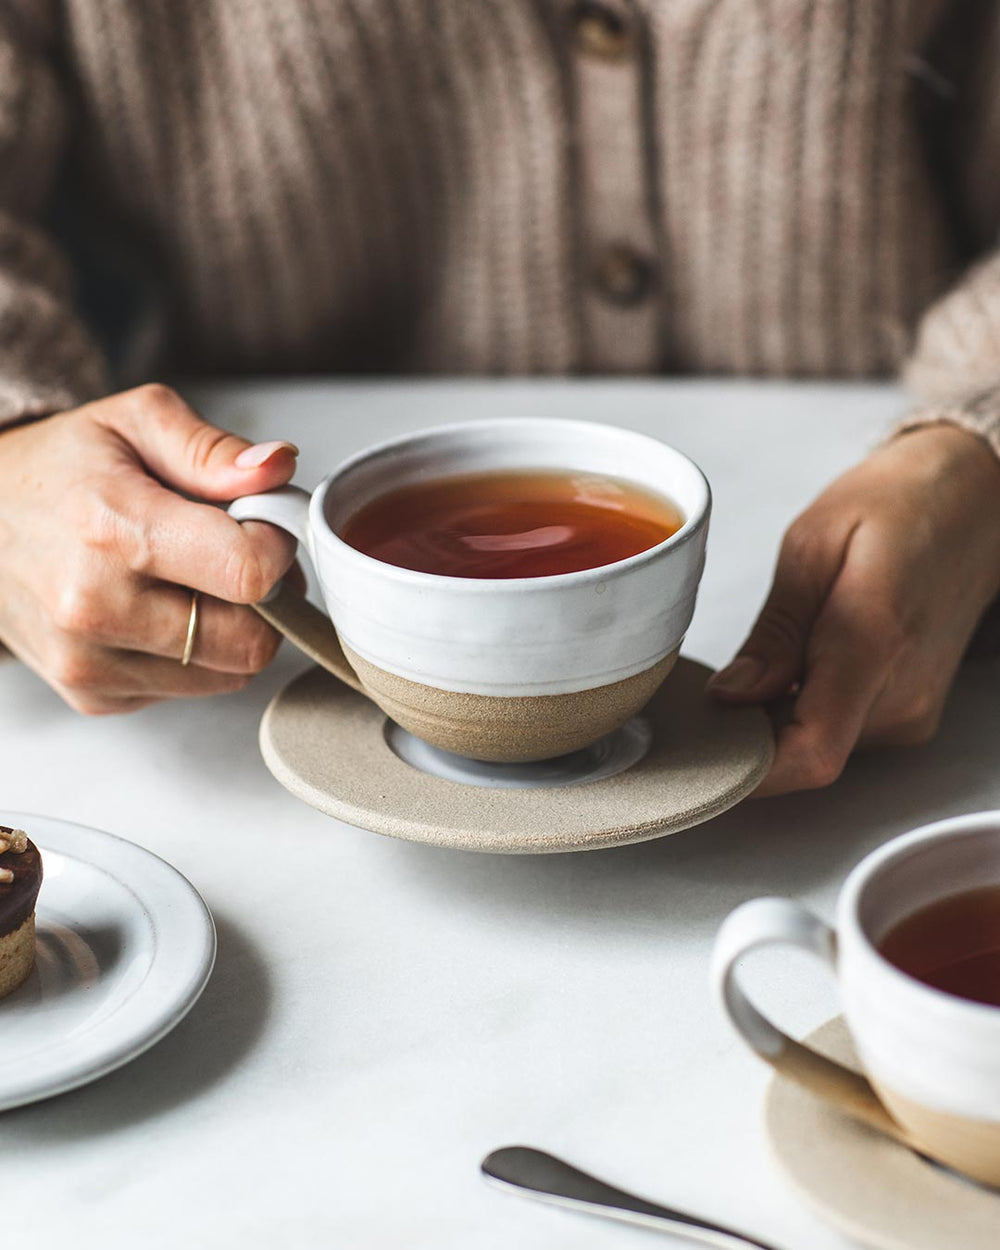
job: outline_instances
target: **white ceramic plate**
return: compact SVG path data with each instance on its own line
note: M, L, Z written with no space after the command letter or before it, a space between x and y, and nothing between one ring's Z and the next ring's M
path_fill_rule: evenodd
M215 960L216 940L212 916L195 888L169 864L142 848L101 831L42 816L7 811L0 814L0 823L25 829L42 853L44 878L36 909L37 953L35 970L16 992L0 1001L0 1029L4 1057L0 1069L0 1111L79 1087L127 1063L163 1037L184 1017L206 985Z

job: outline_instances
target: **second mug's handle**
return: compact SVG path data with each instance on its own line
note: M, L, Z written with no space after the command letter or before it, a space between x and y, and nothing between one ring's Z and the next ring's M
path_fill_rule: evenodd
M291 591L280 581L268 597L254 606L257 613L313 660L359 693L366 693L344 654L338 637L330 619L303 596ZM256 520L268 522L288 531L311 556L309 537L309 493L299 487L287 486L269 492L241 497L228 506L228 514L238 521Z
M719 930L713 955L712 978L724 1008L734 1026L753 1050L779 1073L805 1087L852 1116L909 1145L905 1131L890 1116L865 1077L787 1036L758 1011L739 985L736 975L736 963L751 950L774 945L792 945L817 956L832 969L836 970L836 937L832 929L801 905L782 898L759 898L744 903L728 916Z

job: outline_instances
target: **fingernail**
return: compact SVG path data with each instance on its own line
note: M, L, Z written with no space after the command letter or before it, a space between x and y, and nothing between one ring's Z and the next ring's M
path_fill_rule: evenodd
M290 451L293 455L298 456L300 450L288 441L274 440L253 445L245 449L237 455L234 462L236 466L245 469L259 468L263 465L282 449Z
M711 690L734 694L746 694L752 691L765 673L765 665L760 659L750 656L739 656L725 668L714 675L708 684Z

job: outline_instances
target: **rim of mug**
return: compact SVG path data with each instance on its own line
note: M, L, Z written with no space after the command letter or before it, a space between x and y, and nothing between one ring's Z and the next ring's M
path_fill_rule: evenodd
M886 974L913 1000L973 1023L988 1024L992 1027L1000 1026L1000 1006L972 1000L929 985L897 966L882 954L861 923L859 912L864 893L880 872L896 861L927 845L940 842L960 833L993 833L1000 842L1000 808L941 819L893 838L868 854L851 870L842 887L837 904L837 932L854 940L866 959L880 974Z
M454 587L459 584L471 594L501 589L547 588L569 584L578 585L603 581L612 573L620 573L647 562L667 549L677 549L694 540L708 522L712 506L711 487L702 469L683 452L652 436L624 427L569 418L520 416L516 417L495 417L442 424L391 437L351 455L327 474L312 493L309 504L310 532L325 544L332 546L345 558L364 568L386 569L395 580L428 586L438 584ZM345 542L325 520L325 500L334 483L354 468L378 455L420 439L497 426L559 426L588 432L594 429L646 442L679 458L693 473L703 492L699 507L686 517L681 527L666 539L631 556L610 563L565 573L513 578L468 578L409 569L376 559Z

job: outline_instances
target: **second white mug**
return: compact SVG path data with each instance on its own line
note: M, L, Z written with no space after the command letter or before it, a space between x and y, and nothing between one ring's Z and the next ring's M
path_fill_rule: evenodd
M721 926L715 949L713 978L726 1012L746 1043L780 1072L880 1130L989 1185L1000 1186L1000 1007L966 999L926 984L893 965L878 949L893 927L928 906L964 892L1000 884L1000 812L985 812L942 821L890 841L860 862L846 880L838 902L836 931L796 902L778 898L753 899L735 910ZM851 1071L788 1037L755 1008L738 982L738 964L750 950L771 945L794 945L819 957L836 975L848 1024L866 1075Z

